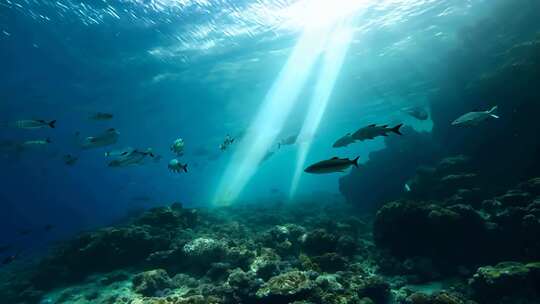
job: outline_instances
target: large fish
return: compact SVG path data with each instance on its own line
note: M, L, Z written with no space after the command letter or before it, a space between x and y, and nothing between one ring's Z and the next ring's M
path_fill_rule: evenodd
M400 135L404 135L400 132L400 128L404 125L403 124L399 124L394 127L390 128L386 125L378 126L376 124L372 124L358 130L352 134L352 138L356 140L362 141L366 140L373 139L380 136L387 136L391 132Z
M347 133L346 135L340 138L334 143L332 147L337 148L341 147L345 147L355 142L355 139L353 138L351 133Z
M335 157L330 159L318 162L309 166L305 170L306 173L317 174L325 174L339 172L343 172L351 166L358 167L359 156L352 160L345 158L341 158Z
M454 121L451 125L460 126L475 126L486 120L494 118L497 119L500 117L493 113L499 108L495 106L487 111L475 111L467 113L461 116Z
M115 128L110 128L101 134L94 136L90 136L82 140L81 145L82 148L87 149L97 148L115 144L118 140L120 134Z
M20 120L7 124L10 126L21 129L36 129L48 127L51 128L55 128L56 120L53 120L48 122L44 120L38 119L34 120Z
M154 153L153 155L151 148L146 151L133 150L131 153L122 156L109 162L108 165L110 167L125 167L137 165L141 165L146 158L147 156L154 157Z

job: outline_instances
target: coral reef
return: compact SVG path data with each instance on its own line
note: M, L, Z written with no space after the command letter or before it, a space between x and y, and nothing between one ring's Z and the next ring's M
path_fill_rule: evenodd
M93 303L145 304L212 303L218 304L293 303L350 304L471 304L499 300L503 303L532 303L540 298L536 291L540 281L539 252L540 178L531 179L488 199L467 204L450 200L441 195L432 196L427 185L457 168L464 160L463 156L440 161L432 174L417 179L417 195L433 198L427 201L415 201L410 198L384 204L374 218L354 214L356 209L346 204L304 202L287 206L244 206L208 209L184 209L179 204L149 210L124 224L85 233L61 245L40 261L0 279L0 297L8 303L45 303L70 304ZM444 194L455 197L454 190Z

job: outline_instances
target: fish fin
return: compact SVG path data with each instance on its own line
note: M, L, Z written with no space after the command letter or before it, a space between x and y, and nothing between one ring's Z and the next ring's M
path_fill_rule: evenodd
M381 126L383 128L387 128L389 126L386 124Z
M494 114L494 112L498 110L498 106L495 106L491 108L488 112L490 114Z
M356 156L356 158L352 160L353 165L357 168L358 168L358 161L360 157L359 155L357 158Z
M188 167L187 169L188 165L189 164L184 164L186 165L182 166L183 170L187 173L188 171Z
M490 114L491 117L498 119L501 117L494 114Z
M404 125L403 124L399 124L394 127L390 129L390 131L395 133L399 135L404 135L400 132L400 128Z
M57 120L53 120L49 122L48 125L50 128L55 128L55 125Z
M45 140L45 142L50 143L52 142L50 138L48 136Z

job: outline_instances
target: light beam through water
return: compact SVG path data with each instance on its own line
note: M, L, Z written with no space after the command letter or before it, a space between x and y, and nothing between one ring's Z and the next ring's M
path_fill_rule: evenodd
M326 50L324 55L321 69L310 106L302 128L297 141L298 149L296 166L289 194L289 198L293 198L296 192L305 163L306 158L312 144L313 138L317 130L325 112L332 92L339 73L341 69L348 49L352 40L353 34L353 29L344 22L336 27L330 36Z

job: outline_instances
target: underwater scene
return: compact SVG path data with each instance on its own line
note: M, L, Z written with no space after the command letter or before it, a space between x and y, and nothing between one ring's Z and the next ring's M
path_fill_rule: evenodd
M536 304L540 302L540 0L0 0L0 304Z

